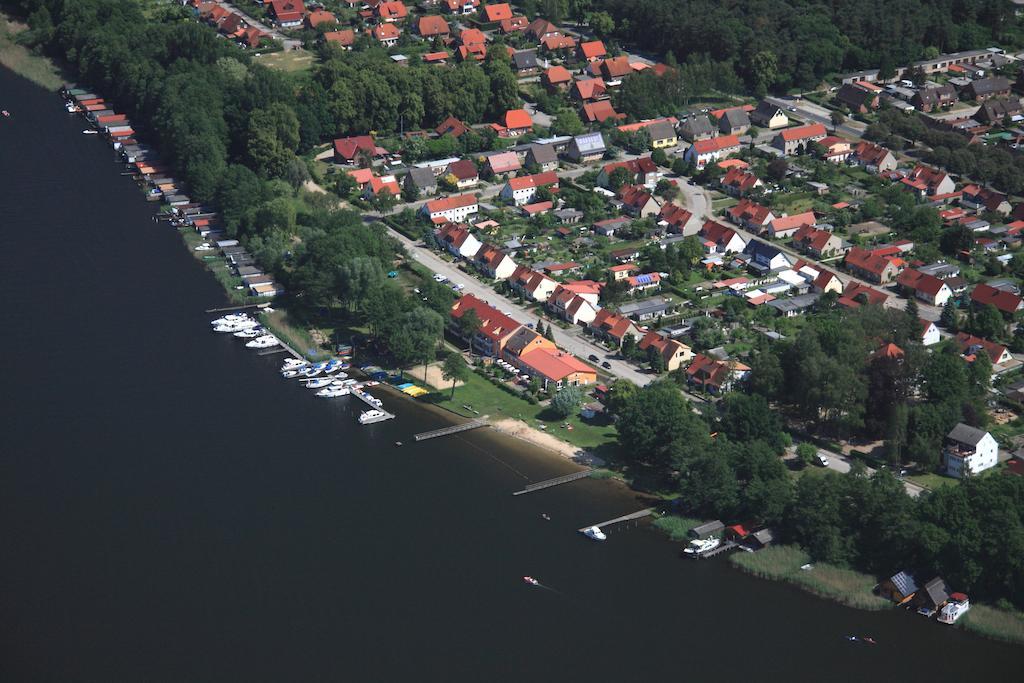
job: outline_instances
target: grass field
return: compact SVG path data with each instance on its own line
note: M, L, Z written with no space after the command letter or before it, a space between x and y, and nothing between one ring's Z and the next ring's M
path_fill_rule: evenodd
M971 608L959 621L965 629L994 639L1003 640L1016 643L1024 643L1024 613L999 609L985 605L972 603Z
M15 35L27 29L24 25L13 22L0 12L0 64L10 69L14 72L49 90L58 90L64 81L55 65L47 58L33 54L31 51L15 42Z
M265 66L287 72L297 72L309 69L315 62L314 54L302 49L297 50L283 51L263 54L254 58L254 61Z
M511 418L520 420L535 428L544 427L546 431L576 446L587 449L606 448L615 444L617 436L613 426L594 425L584 422L577 414L564 420L550 415L545 407L530 403L495 386L474 372L464 386L456 388L453 399L449 399L449 392L442 386L434 398L436 404L458 414L468 417L487 415L494 419ZM571 430L562 427L566 423L572 426ZM468 410L463 406L470 406L473 410Z
M955 486L958 480L933 473L918 474L910 475L904 477L909 481L922 487L929 490L935 490L949 486Z
M810 556L797 546L771 546L756 553L737 552L730 557L731 562L745 571L760 577L789 582L817 595L835 600L843 604L860 609L879 610L888 608L892 604L872 592L877 582L872 576L822 563L815 563L809 570L801 570L802 566L810 562Z
M702 523L701 520L673 515L666 516L657 518L653 523L654 526L665 533L674 541L685 541L689 539L689 531Z

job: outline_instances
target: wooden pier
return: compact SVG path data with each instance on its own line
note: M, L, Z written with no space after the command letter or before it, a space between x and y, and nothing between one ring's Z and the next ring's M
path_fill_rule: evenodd
M528 485L521 490L513 492L513 496L517 496L537 491L589 477L594 469L588 469L580 471Z
M480 419L435 430L419 433L413 436L416 442L439 437L473 429L488 425L487 421Z
M373 402L376 398L366 392L360 385L355 385L349 395L353 396L362 401L373 410L378 410L384 413L384 415L372 423L381 422L386 420L395 419L395 415L383 409L383 405L379 406Z
M640 519L649 516L654 512L654 508L649 508L603 522L588 525L577 530L578 532L583 533L588 529L595 526L600 528L624 522Z
M265 302L261 303L253 304L231 306L208 309L204 313L214 313L236 311L254 308L264 308L269 306L269 302Z

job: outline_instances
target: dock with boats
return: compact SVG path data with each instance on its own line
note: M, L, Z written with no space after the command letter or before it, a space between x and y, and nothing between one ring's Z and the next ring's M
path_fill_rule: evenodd
M617 524L641 519L650 516L654 511L654 507L645 509L609 520L585 526L577 530L580 534L586 534L587 530L591 529L595 527L602 529Z

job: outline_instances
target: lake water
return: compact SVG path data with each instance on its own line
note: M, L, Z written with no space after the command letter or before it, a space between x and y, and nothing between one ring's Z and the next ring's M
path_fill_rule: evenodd
M83 121L64 112L60 100L0 68L0 105L14 114L0 121L0 290L4 333L0 334L0 539L0 681L441 681L656 680L713 681L1013 680L1020 651L900 612L864 613L814 598L795 589L740 574L725 561L689 562L678 558L679 548L648 527L612 529L603 545L585 540L574 529L643 507L628 491L591 479L514 499L510 494L525 483L571 471L564 462L484 430L413 445L411 434L444 425L443 417L402 398L381 394L397 421L364 427L356 424L353 399L321 400L277 375L282 355L259 357L232 338L210 333L205 309L225 304L221 290L166 224L152 222L153 212L99 136L82 136ZM849 633L873 635L876 648L847 643ZM529 588L520 579L536 575L550 590Z

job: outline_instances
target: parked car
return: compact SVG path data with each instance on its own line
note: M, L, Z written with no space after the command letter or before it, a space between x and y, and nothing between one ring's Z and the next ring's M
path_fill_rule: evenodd
M588 359L592 362L598 362L599 358L594 354L589 354Z
M819 452L816 456L816 460L817 464L823 467L829 467L829 460L823 453Z
M610 369L611 368L611 364L607 361L605 361L601 363L602 367L606 369Z

